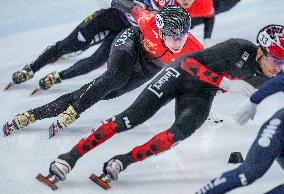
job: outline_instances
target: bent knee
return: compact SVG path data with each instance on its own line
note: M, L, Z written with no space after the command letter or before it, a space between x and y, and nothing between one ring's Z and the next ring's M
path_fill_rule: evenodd
M173 135L174 133L174 141L177 142L182 141L191 135L193 132L190 131L192 130L187 130L183 128L179 128L175 126L173 126L169 129L169 133L170 131Z
M239 168L240 172L243 172L239 174L239 177L243 185L247 185L251 184L258 179L263 176L266 171L267 170L262 169L261 167L257 166L256 165L252 166L241 165Z

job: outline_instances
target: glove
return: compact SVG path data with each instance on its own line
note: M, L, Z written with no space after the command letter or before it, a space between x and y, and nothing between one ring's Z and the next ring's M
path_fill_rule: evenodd
M225 77L224 76L219 86L222 89L229 92L235 93L239 93L247 97L248 97L257 90L253 87L253 86L246 82L242 80L231 80Z
M136 6L140 6L142 9L142 6L141 6L137 3L132 0L112 0L111 5L112 8L115 8L126 13L132 14L131 13L132 9Z
M237 124L242 125L246 124L247 123L249 119L253 120L256 112L257 104L254 103L249 100L247 102L243 104L239 110L235 114L234 118Z

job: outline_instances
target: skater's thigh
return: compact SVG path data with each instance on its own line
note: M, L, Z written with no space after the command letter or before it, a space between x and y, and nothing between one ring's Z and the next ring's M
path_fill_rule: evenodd
M84 50L90 47L91 46L90 43L92 41L86 41L85 39L81 39L80 36L80 31L78 27L77 27L64 39L56 43L56 45L61 53L64 54L72 52L75 52L80 50Z
M132 105L123 112L116 117L122 118L127 117L132 124L132 127L142 123L153 115L163 106L169 102L179 94L180 87L182 87L181 78L173 73L178 73L171 69L167 68L162 70L162 72L153 80L151 82L142 92L137 98Z
M139 37L140 36L139 31L139 29L135 27L131 27L133 28L129 28L125 29L119 33L113 41L110 52L108 67L109 69L109 66L112 66L112 63L116 61L116 53L120 53L122 52L126 53L126 57L131 57L133 61L136 59L138 50L136 49L139 43L139 41L136 41Z
M106 100L118 97L126 93L136 89L144 84L152 78L151 76L145 75L144 76L143 72L132 72L130 79L127 82L124 86L120 88L109 93L109 94L103 99Z
M181 95L176 98L175 109L175 115L176 119L172 127L171 126L171 130L180 130L185 137L189 136L205 122L209 114L214 96L215 96L215 91L201 92L203 91L189 91Z

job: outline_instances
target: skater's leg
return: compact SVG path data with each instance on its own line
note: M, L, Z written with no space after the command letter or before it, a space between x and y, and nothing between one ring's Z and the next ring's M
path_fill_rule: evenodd
M28 111L29 112L33 113L35 116L36 120L40 120L42 119L55 117L59 115L61 113L68 108L68 106L79 98L81 91L82 90L76 90L76 91L69 93L65 94L61 96L55 100L44 105ZM85 85L84 89L86 87Z
M14 122L14 127L18 129L27 127L30 123L33 123L38 120L54 117L58 115L68 108L69 105L78 99L82 91L86 91L85 90L92 82L90 83L85 85L81 88L80 89L70 93L61 96L55 100L44 105L30 110L26 112L17 115L12 121L13 124ZM75 115L78 116L80 115Z
M97 78L95 80L92 85L85 90L77 101L74 103L72 105L76 111L80 114L93 105L104 98L107 94L124 86L130 79L133 72L133 67L136 61L137 50L135 48L137 43L132 39L139 35L131 28L130 28L121 32L116 38L117 39L113 42L120 41L120 36L125 35L128 37L123 44L118 46L114 43L111 49L109 58L107 62L107 71Z
M46 65L54 62L59 59L59 58L65 54L85 49L89 44L91 42L83 42L78 39L79 27L75 28L73 32L70 34L64 39L60 41L59 41L54 45L48 47L34 62L30 64L31 69L35 72L36 72Z
M284 135L283 131L284 127L284 109L282 109L274 114L268 121L264 123L259 132L255 140L250 149L244 162L237 168L233 170L226 172L219 177L214 179L208 184L201 189L198 193L214 194L221 193L225 193L233 189L251 184L256 180L264 175L270 167L275 159L279 156L284 147L283 142ZM218 182L218 184L214 183Z
M73 32L64 39L60 41L59 41L54 45L47 47L37 59L30 64L25 66L23 69L13 73L12 77L13 83L18 84L30 79L34 76L34 73L38 71L47 64L52 63L59 59L62 55L80 50L82 50L89 46L89 42L83 42L78 39L79 28L77 26Z
M284 184L282 184L280 185L265 193L266 194L280 194L284 193Z
M124 86L130 79L133 71L133 67L136 61L136 56L135 43L133 40L134 32L134 28L128 28L120 34L126 34L127 38L123 44L118 46L114 44L111 50L110 55L108 62L108 66L107 71L100 76L94 80L81 92L79 97L76 101L72 102L68 108L58 116L57 120L51 125L53 132L63 129L75 121L80 114L93 105L104 98L107 94ZM119 34L118 38L119 40L120 36ZM51 134L54 135L54 133Z
M182 95L176 98L176 119L173 125L169 129L158 134L151 139L146 143L140 146L135 147L131 152L127 154L113 157L121 160L125 168L132 163L143 160L150 156L158 154L169 149L176 144L190 136L191 134L203 124L208 116L213 98L214 94L208 93L207 97L196 96L196 94L192 94L189 90L189 92Z
M179 93L179 87L183 87L180 83L180 79L176 78L172 78L161 87L163 94L160 98L154 93L150 89L149 91L148 87L157 82L169 71L164 70L160 75L153 80L149 86L145 89L143 91L137 98L131 106L121 113L117 115L112 119L109 120L102 125L96 130L87 138L80 141L80 143L76 146L80 152L80 153L84 154L94 148L87 145L98 145L100 141L105 138L97 139L97 137L103 137L109 138L116 133L123 132L133 128L138 125L144 122L153 116L161 107L167 103L172 99ZM105 126L108 126L109 131L107 131Z
M116 36L116 32L107 37L93 55L87 58L80 60L70 67L58 73L59 72L53 72L46 75L46 76L39 80L39 87L44 90L50 89L53 85L61 83L63 79L64 80L68 79L85 74L89 72L102 66L107 60L108 59L111 46L112 42Z
M107 60L109 56L111 45L117 34L118 33L112 33L106 38L104 40L100 46L95 52L94 54L87 58L81 60L77 62L73 65L67 69L60 72L59 73L61 80L69 79L78 76L85 74L102 66Z
M85 50L91 46L97 44L101 43L106 36L111 30L107 24L108 18L105 17L109 16L112 12L108 9L102 9L89 16L76 27L73 32L72 32L64 39L58 42L47 49L43 54L39 56L39 58L30 65L32 70L35 72L47 64L55 61L63 55L81 50Z
M78 144L74 146L71 152L76 153L72 155L77 155L82 156L94 148L113 136L114 134L126 131L142 123L148 119L158 111L160 107L164 105L172 99L179 93L179 90L182 85L180 78L175 76L169 77L168 81L163 84L160 88L160 90L163 94L162 96L158 97L149 87L154 85L159 82L171 73L171 70L165 69L162 73L153 80L149 85L138 97L132 105L120 114L116 115L114 119L110 119L103 123L102 125L92 132L92 134L86 138L82 139ZM61 155L61 157L64 155L70 155L70 151L68 153ZM77 161L78 158L73 159Z

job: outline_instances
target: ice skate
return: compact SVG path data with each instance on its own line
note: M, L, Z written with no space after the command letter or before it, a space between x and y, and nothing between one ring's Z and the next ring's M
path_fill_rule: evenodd
M111 177L109 177L109 176L105 174L101 174L100 176L94 175L96 174L91 174L89 178L94 182L101 187L106 190L110 189L111 187L109 183L111 182Z
M14 84L12 80L9 84L8 83L4 89L4 91L9 90Z
M33 78L34 74L34 73L30 67L30 65L26 65L23 69L14 73L13 72L12 79L13 83L15 84L19 84L28 80L32 78Z
M39 80L39 86L34 90L33 91L30 95L34 95L43 90L47 90L51 88L54 84L61 83L61 80L59 76L58 72L53 72L46 75L46 76Z
M116 159L112 159L106 163L103 170L105 172L99 176L94 175L96 174L91 174L90 179L101 187L105 189L106 190L111 188L110 184L108 184L112 181L114 181L118 180L118 176L119 174L123 169L123 164L120 160Z
M7 84L7 85L4 89L4 91L9 90L13 85L22 83L23 82L27 81L27 80L32 78L34 76L34 72L31 69L29 65L26 65L23 69L14 73L13 72L12 78L12 82L11 80L9 84Z
M50 126L49 131L49 138L53 137L59 130L63 130L64 129L69 125L74 122L77 118L77 113L74 108L70 105L67 109L67 110L62 113L58 115L58 119Z
M61 78L60 80L59 73L57 72L54 72L47 74L45 77L39 80L39 86L42 90L46 90L52 87L54 84L61 83Z
M50 187L53 190L57 190L58 188L56 184L59 180L55 175L49 174L46 176L45 176L40 173L36 176L36 179Z
M6 136L10 135L13 130L16 129L20 130L19 129L27 127L30 123L34 123L36 120L34 114L27 112L20 114L16 116L15 117L11 122L7 122L3 127L3 132L5 137Z
M40 173L38 174L36 178L41 182L45 184L51 188L53 190L59 189L58 188L58 186L56 184L57 182L66 180L66 178L67 174L71 171L71 167L68 162L67 162L64 160L58 158L50 164L49 173L47 176L45 176Z

